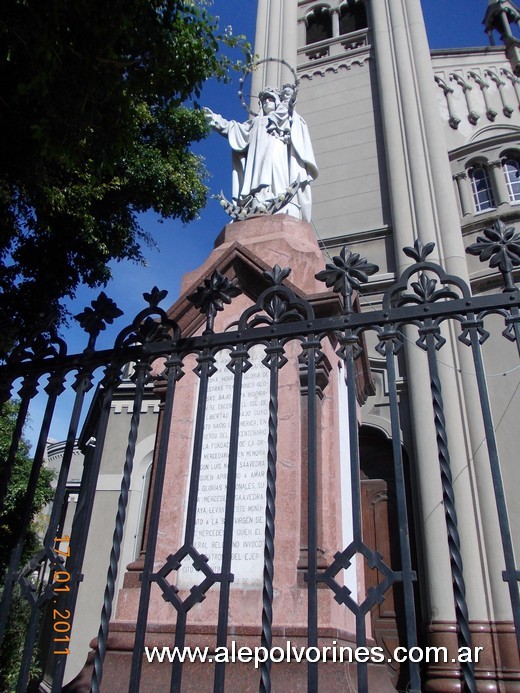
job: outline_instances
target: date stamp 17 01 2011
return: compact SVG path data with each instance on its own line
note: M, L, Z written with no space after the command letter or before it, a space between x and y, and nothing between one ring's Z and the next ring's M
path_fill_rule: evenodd
M53 650L54 655L68 655L70 652L69 648L60 643L70 643L71 617L70 610L66 609L60 610L54 607L52 611L53 631L54 635L53 640L56 648L62 648ZM54 571L53 575L54 589L55 593L70 592L70 573L59 565L59 569ZM55 553L60 556L66 557L70 556L69 536L54 537L55 549ZM61 548L61 544L66 544L66 549Z

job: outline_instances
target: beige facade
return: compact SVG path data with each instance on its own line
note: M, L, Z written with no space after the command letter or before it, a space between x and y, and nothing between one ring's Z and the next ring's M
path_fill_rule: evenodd
M257 29L257 51L261 57L281 57L298 66L299 90L297 109L308 123L321 176L313 185L313 225L326 255L335 255L344 244L379 266L361 300L361 310L369 311L381 305L382 293L412 261L401 250L418 240L436 243L435 258L450 272L470 282L474 294L495 290L500 283L498 272L465 253L465 248L499 217L508 226L520 228L520 82L518 78L518 43L511 28L519 19L514 3L489 2L486 27L498 45L478 48L429 51L419 0L293 1L284 4L297 6L297 47L291 58L282 37L294 36L294 25L281 21L279 33ZM459 521L470 624L498 624L512 619L506 588L494 569L503 559L472 362L452 334L446 334L441 373ZM412 479L420 568L421 616L425 632L433 643L449 637L445 625L454 621L453 595L434 430L425 358L407 334L401 377L402 439L412 461ZM514 452L514 421L518 407L519 374L515 368L517 348L491 336L484 351L512 528L520 552L517 461ZM361 409L362 430L379 432L390 438L384 360L372 349L370 356L377 392ZM438 672L431 675L441 687L427 690L458 690ZM277 2L259 0L260 20ZM475 3L475 23L483 21L486 3ZM283 56L277 52L279 45L285 45Z

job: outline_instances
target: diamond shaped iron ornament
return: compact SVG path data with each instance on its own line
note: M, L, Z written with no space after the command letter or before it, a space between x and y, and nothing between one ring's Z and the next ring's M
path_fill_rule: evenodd
M385 594L395 582L403 581L403 572L394 570L385 562L380 552L371 550L363 541L353 541L345 550L334 553L334 560L319 577L319 581L325 583L334 592L334 598L338 603L347 605L354 614L367 613L375 603L381 604L385 598ZM336 581L337 575L351 566L355 557L363 557L370 569L378 571L382 577L377 587L371 587L365 596L365 599L359 602L353 598L351 590ZM415 580L416 576L413 572L410 577Z
M209 565L208 557L200 553L191 545L185 544L174 554L168 556L165 563L158 572L152 575L152 580L157 583L162 593L163 599L171 604L178 612L188 612L195 604L200 603L204 600L207 592L212 586L221 579L221 574L214 572ZM169 582L167 578L170 574L180 569L185 558L190 558L196 571L202 572L204 578L200 583L192 586L187 597L183 600L179 595L179 588Z

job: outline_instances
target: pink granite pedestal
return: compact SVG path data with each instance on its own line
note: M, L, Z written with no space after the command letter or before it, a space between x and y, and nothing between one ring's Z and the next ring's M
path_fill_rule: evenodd
M318 316L330 315L339 312L339 299L314 278L325 264L310 224L285 215L258 217L226 226L216 241L214 250L202 266L184 276L180 298L168 313L179 324L185 337L203 332L204 320L185 298L216 269L232 278L236 277L243 292L217 316L214 330L218 333L237 320L245 309L252 305L267 283L261 273L276 264L293 269L286 284L312 304ZM274 645L285 647L288 640L295 646L306 645L307 591L303 577L307 564L306 474L307 442L306 421L307 397L305 380L298 362L300 343L292 342L286 346L287 363L279 372L279 420L277 458L273 624ZM324 339L322 346L325 357L318 373L318 486L317 490L319 565L331 563L334 553L345 546L341 523L342 505L339 476L338 358L333 344ZM195 361L186 364L185 375L178 384L171 432L154 570L159 570L167 557L182 546L198 380L192 371ZM142 562L129 565L110 631L102 690L126 690L140 591L139 573ZM229 609L228 647L232 639L240 646L260 646L262 586L231 586ZM328 588L318 590L320 646L333 644L355 646L355 623L353 615L344 607L337 604ZM218 585L212 586L203 602L189 612L186 645L214 648L219 598ZM151 594L146 641L147 646L173 645L176 613L154 583ZM321 663L319 669L323 690L357 690L355 665L328 661ZM307 664L273 664L273 690L288 692L306 688ZM259 673L252 664L228 664L225 689L244 692L258 690ZM183 674L183 691L212 691L213 664L186 664ZM169 691L170 664L144 664L141 691ZM370 665L370 690L394 691L384 666ZM363 567L358 567L358 588L363 593ZM367 377L366 369L358 379L361 384ZM181 588L181 599L190 592ZM172 572L168 579L173 583L176 577Z

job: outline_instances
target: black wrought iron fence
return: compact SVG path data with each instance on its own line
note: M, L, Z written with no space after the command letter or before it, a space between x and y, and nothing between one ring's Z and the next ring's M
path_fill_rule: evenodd
M307 396L306 430L307 524L307 565L305 571L308 647L319 646L319 591L329 589L335 601L354 615L356 645L371 643L366 617L397 584L402 592L404 644L408 649L418 644L416 604L417 576L412 562L395 359L404 347L422 350L426 355L453 584L453 595L460 646L472 645L447 430L438 360L446 343L444 325L451 324L457 339L472 355L502 543L503 563L493 567L507 584L517 637L520 643L520 613L519 580L481 347L489 335L485 322L494 315L504 321L503 337L520 348L520 294L512 280L513 267L518 264L518 239L497 228L468 249L501 271L506 281L503 293L473 296L465 282L428 260L433 244L404 249L414 262L384 295L382 309L360 313L353 311L353 296L378 268L346 249L317 276L341 296L341 309L327 317L317 317L312 305L284 284L290 270L277 267L264 274L265 288L234 325L225 332L214 332L215 316L241 292L237 282L215 272L189 299L207 317L204 333L187 338L159 305L167 293L154 288L145 298L148 305L118 337L112 350L96 350L97 335L121 313L104 294L77 318L89 337L87 347L81 354L68 355L65 343L52 333L19 348L0 370L3 401L12 397L11 382L19 381L19 409L13 440L1 475L0 492L4 499L31 401L42 386L47 399L25 498L26 509L4 583L0 608L0 631L5 631L16 585L31 609L17 687L18 692L27 689L31 659L39 642L53 655L45 659L46 677L53 691L61 690L67 653L67 635L74 617L94 499L106 437L112 399L128 362L133 364L134 399L91 683L94 692L101 684L116 587L131 476L140 423L141 401L159 358L162 362L163 410L157 440L147 522L145 549L128 690L139 691L153 584L176 613L174 645L182 648L186 642L186 627L191 609L218 586L218 609L214 647L226 646L229 636L229 606L233 583L232 556L243 386L253 346L261 345L268 380L265 476L265 515L263 545L262 611L258 616L261 645L269 650L273 644L273 624L279 394L279 374L287 362L287 344L300 344L299 366L305 377ZM387 373L400 561L391 567L364 539L356 393L357 365L368 332L375 336L377 353L384 358ZM345 373L350 447L352 539L347 546L339 546L326 566L319 560L318 473L319 371L325 339L334 344ZM215 368L215 356L224 349L229 352L231 402L223 535L217 564L197 548L196 525L208 391ZM172 413L188 356L195 355L198 387L186 515L181 542L158 567L157 543L171 431L177 426ZM74 374L74 401L53 505L42 548L26 566L19 563L55 408L68 374ZM102 368L95 446L88 446L71 536L62 538L64 504L69 471L86 397L98 368ZM357 556L380 574L377 586L358 596L345 586L343 575ZM185 591L177 589L175 575L188 558L201 580ZM58 597L64 642L57 647L45 613ZM408 663L408 690L421 691L420 663ZM466 691L477 691L472 663L461 664L461 675ZM271 691L271 663L262 661L258 683L261 691ZM224 691L227 664L219 661L214 666L214 689ZM369 666L361 661L357 663L357 690L367 692ZM171 691L180 691L184 665L179 659L172 666ZM317 691L320 662L308 662L308 691ZM416 330L412 345L403 333L407 325Z

